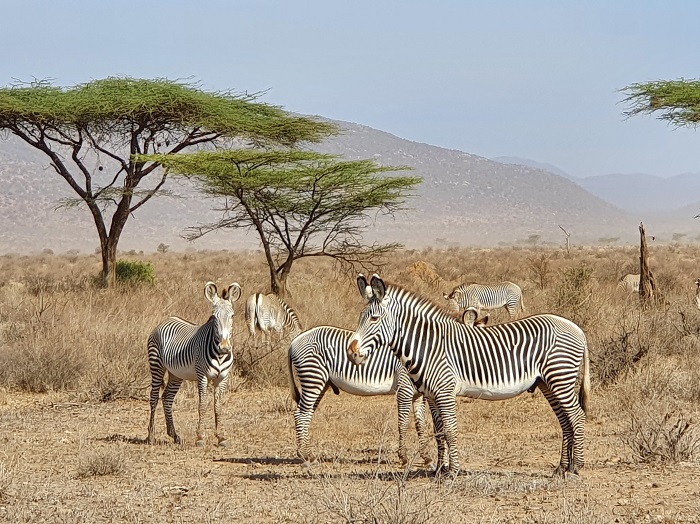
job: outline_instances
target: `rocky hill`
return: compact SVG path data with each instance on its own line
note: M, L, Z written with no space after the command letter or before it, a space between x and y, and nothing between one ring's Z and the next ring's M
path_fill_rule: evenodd
M406 209L393 219L380 218L368 234L373 238L385 241L400 241L411 247L458 245L493 245L523 242L562 242L561 225L571 232L573 243L594 243L602 237L617 237L634 241L639 217L631 215L594 196L570 180L538 168L500 163L467 153L410 141L358 124L338 122L344 133L316 147L320 151L356 158L372 158L385 165L408 165L424 180ZM0 252L33 252L48 248L58 252L74 249L92 252L98 243L91 217L85 208L55 209L62 199L74 196L66 183L49 168L43 156L13 138L0 140ZM169 189L186 198L161 197L147 204L130 219L122 237L120 248L153 251L161 242L175 249L238 248L256 248L257 239L242 232L218 233L189 245L180 236L186 227L216 219L216 202L200 197L186 182L170 180Z

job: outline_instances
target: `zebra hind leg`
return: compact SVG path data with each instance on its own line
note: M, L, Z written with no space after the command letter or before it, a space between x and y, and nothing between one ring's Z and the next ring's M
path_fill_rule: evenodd
M571 471L572 465L570 461L572 457L573 435L573 430L566 412L559 399L544 383L540 383L540 389L555 413L560 424L562 432L562 444L560 460L559 464L553 473L553 477L564 477L566 471Z
M166 423L167 433L173 440L178 445L182 444L182 440L176 432L173 419L173 412L172 408L175 396L177 393L183 381L169 373L168 381L164 391L162 400Z

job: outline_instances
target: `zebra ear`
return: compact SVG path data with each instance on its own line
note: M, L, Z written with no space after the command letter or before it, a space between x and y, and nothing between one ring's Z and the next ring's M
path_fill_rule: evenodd
M204 295L210 302L215 303L218 298L217 289L216 285L210 281L205 284L204 289Z
M373 291L373 297L380 301L383 300L386 290L386 286L383 280L376 274L373 274L371 281L371 287Z
M371 294L372 293L368 292L369 288L366 278L361 272L357 278L357 284L360 294L364 299L368 300L371 298Z
M242 289L241 287L236 281L228 286L228 288L224 290L222 297L223 298L228 300L232 303L237 301L241 297Z
M489 320L489 315L487 315L476 321L475 322L475 326L486 326Z
M473 307L469 307L464 311L462 316L462 320L465 325L472 326L477 324L478 311Z

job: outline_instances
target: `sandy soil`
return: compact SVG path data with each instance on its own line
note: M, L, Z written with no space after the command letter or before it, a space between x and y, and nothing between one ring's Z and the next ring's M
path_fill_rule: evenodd
M104 403L82 403L69 394L32 395L0 392L0 522L362 522L602 522L700 522L700 463L685 463L667 467L634 464L619 435L619 429L602 416L592 416L586 427L586 467L580 477L554 481L550 476L558 459L561 435L553 413L538 393L503 402L459 400L459 442L464 470L455 480L437 482L424 469L402 470L396 458L396 411L393 397L359 398L344 394L324 398L311 426L312 444L323 460L307 468L295 456L292 404L285 388L233 392L226 398L224 422L231 444L228 448L215 447L211 409L207 421L209 445L195 448L196 406L193 387L185 387L176 400L175 421L186 443L180 447L168 442L160 406L157 427L159 439L155 446L144 445L148 415L147 401L127 400ZM410 445L417 446L412 432Z

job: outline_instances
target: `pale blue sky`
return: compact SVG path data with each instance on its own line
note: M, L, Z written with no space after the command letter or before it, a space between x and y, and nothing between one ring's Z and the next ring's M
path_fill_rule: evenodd
M14 79L51 78L63 86L115 75L179 78L192 77L211 90L268 91L263 100L292 111L360 123L409 139L486 156L519 156L553 164L576 176L638 171L663 176L700 171L700 133L691 129L676 130L646 115L623 121L620 88L637 81L700 77L700 2L692 1L406 1L170 1L61 1L3 0L0 39L0 84L9 85Z

